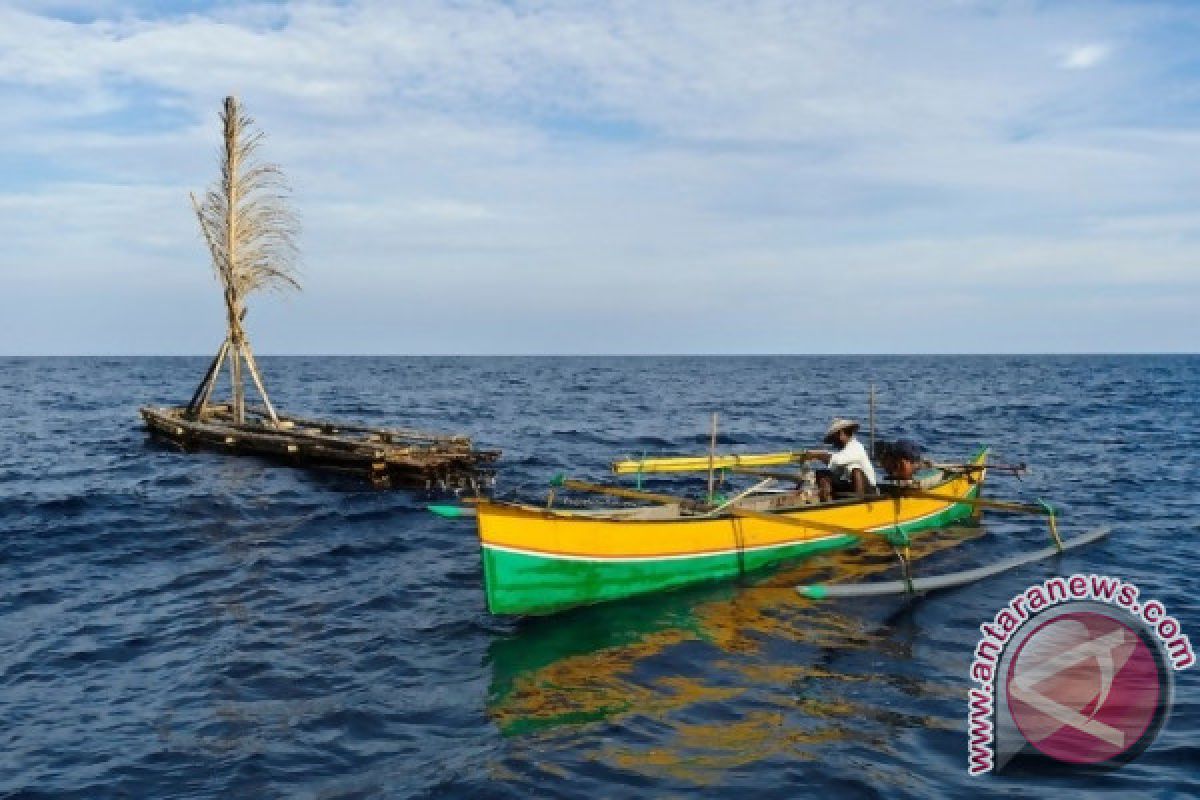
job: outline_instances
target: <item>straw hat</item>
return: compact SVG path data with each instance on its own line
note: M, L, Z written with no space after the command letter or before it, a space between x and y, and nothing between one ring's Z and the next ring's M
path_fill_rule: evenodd
M849 429L851 436L860 429L860 424L852 420L840 418L834 418L823 437L823 441L830 444L834 443L833 437L841 430Z

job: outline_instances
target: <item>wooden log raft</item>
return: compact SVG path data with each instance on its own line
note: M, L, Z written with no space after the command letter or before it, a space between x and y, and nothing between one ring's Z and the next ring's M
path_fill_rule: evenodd
M227 404L209 404L199 416L182 407L142 407L140 413L150 433L189 448L202 448L263 456L296 465L347 470L364 474L375 486L438 489L477 489L492 478L491 464L500 456L499 451L475 449L469 437L394 428L380 428L278 415L275 422L266 409L247 407L244 423L235 422L233 408Z
M491 471L486 469L500 453L474 449L469 438L398 429L374 428L278 415L270 400L244 325L248 295L263 289L299 288L295 267L297 223L287 200L289 191L279 166L257 158L263 136L235 97L226 97L221 115L222 143L219 177L201 197L192 196L192 204L224 295L226 336L187 407L144 407L139 411L149 430L186 448L199 447L264 456L298 465L326 467L362 472L378 486L481 489L480 481L490 481ZM230 398L227 404L212 402L225 363L229 366ZM247 382L252 383L263 405L257 408L247 405Z

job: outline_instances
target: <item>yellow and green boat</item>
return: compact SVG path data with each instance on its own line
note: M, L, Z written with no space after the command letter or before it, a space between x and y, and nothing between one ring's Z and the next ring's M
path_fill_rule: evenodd
M491 613L535 615L714 581L727 580L828 551L851 547L872 534L900 537L945 526L973 514L986 470L987 449L981 449L969 462L971 468L944 472L939 480L915 493L900 489L866 497L789 505L789 494L753 496L710 510L669 502L632 508L571 510L481 499L476 505L487 604Z

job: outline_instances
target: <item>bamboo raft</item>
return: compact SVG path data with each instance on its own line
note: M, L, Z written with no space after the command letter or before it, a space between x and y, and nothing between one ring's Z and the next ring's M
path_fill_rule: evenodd
M150 433L187 449L205 449L261 456L293 465L349 471L363 475L379 488L468 489L477 490L490 481L499 451L474 449L470 437L438 434L400 428L379 428L276 414L272 417L265 408L246 407L245 422L236 422L231 404L208 404L200 415L186 407L143 407L139 411Z
M231 453L262 456L293 465L332 468L362 473L378 487L479 490L490 484L498 451L475 449L469 437L301 418L278 413L271 401L245 329L247 295L266 289L299 289L296 267L296 220L287 201L289 190L279 166L257 158L263 136L235 97L226 98L223 106L220 176L205 194L190 198L222 290L226 314L226 336L187 406L146 406L139 411L149 431L186 449L205 448ZM212 399L226 364L228 368L230 396L226 404ZM262 406L247 405L247 377L259 395Z

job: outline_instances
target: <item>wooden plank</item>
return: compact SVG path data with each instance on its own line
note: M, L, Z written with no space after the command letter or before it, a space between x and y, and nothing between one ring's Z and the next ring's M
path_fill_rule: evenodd
M254 421L241 425L233 424L228 406L222 406L201 420L187 418L182 408L142 408L141 414L151 430L183 443L205 444L237 452L298 458L309 463L370 471L377 465L390 474L398 470L414 479L418 474L429 480L444 480L449 472L466 473L474 471L479 465L491 462L499 455L496 451L480 451L458 448L449 451L432 446L426 447L410 444L395 446L370 441L362 437L341 437L264 427Z

